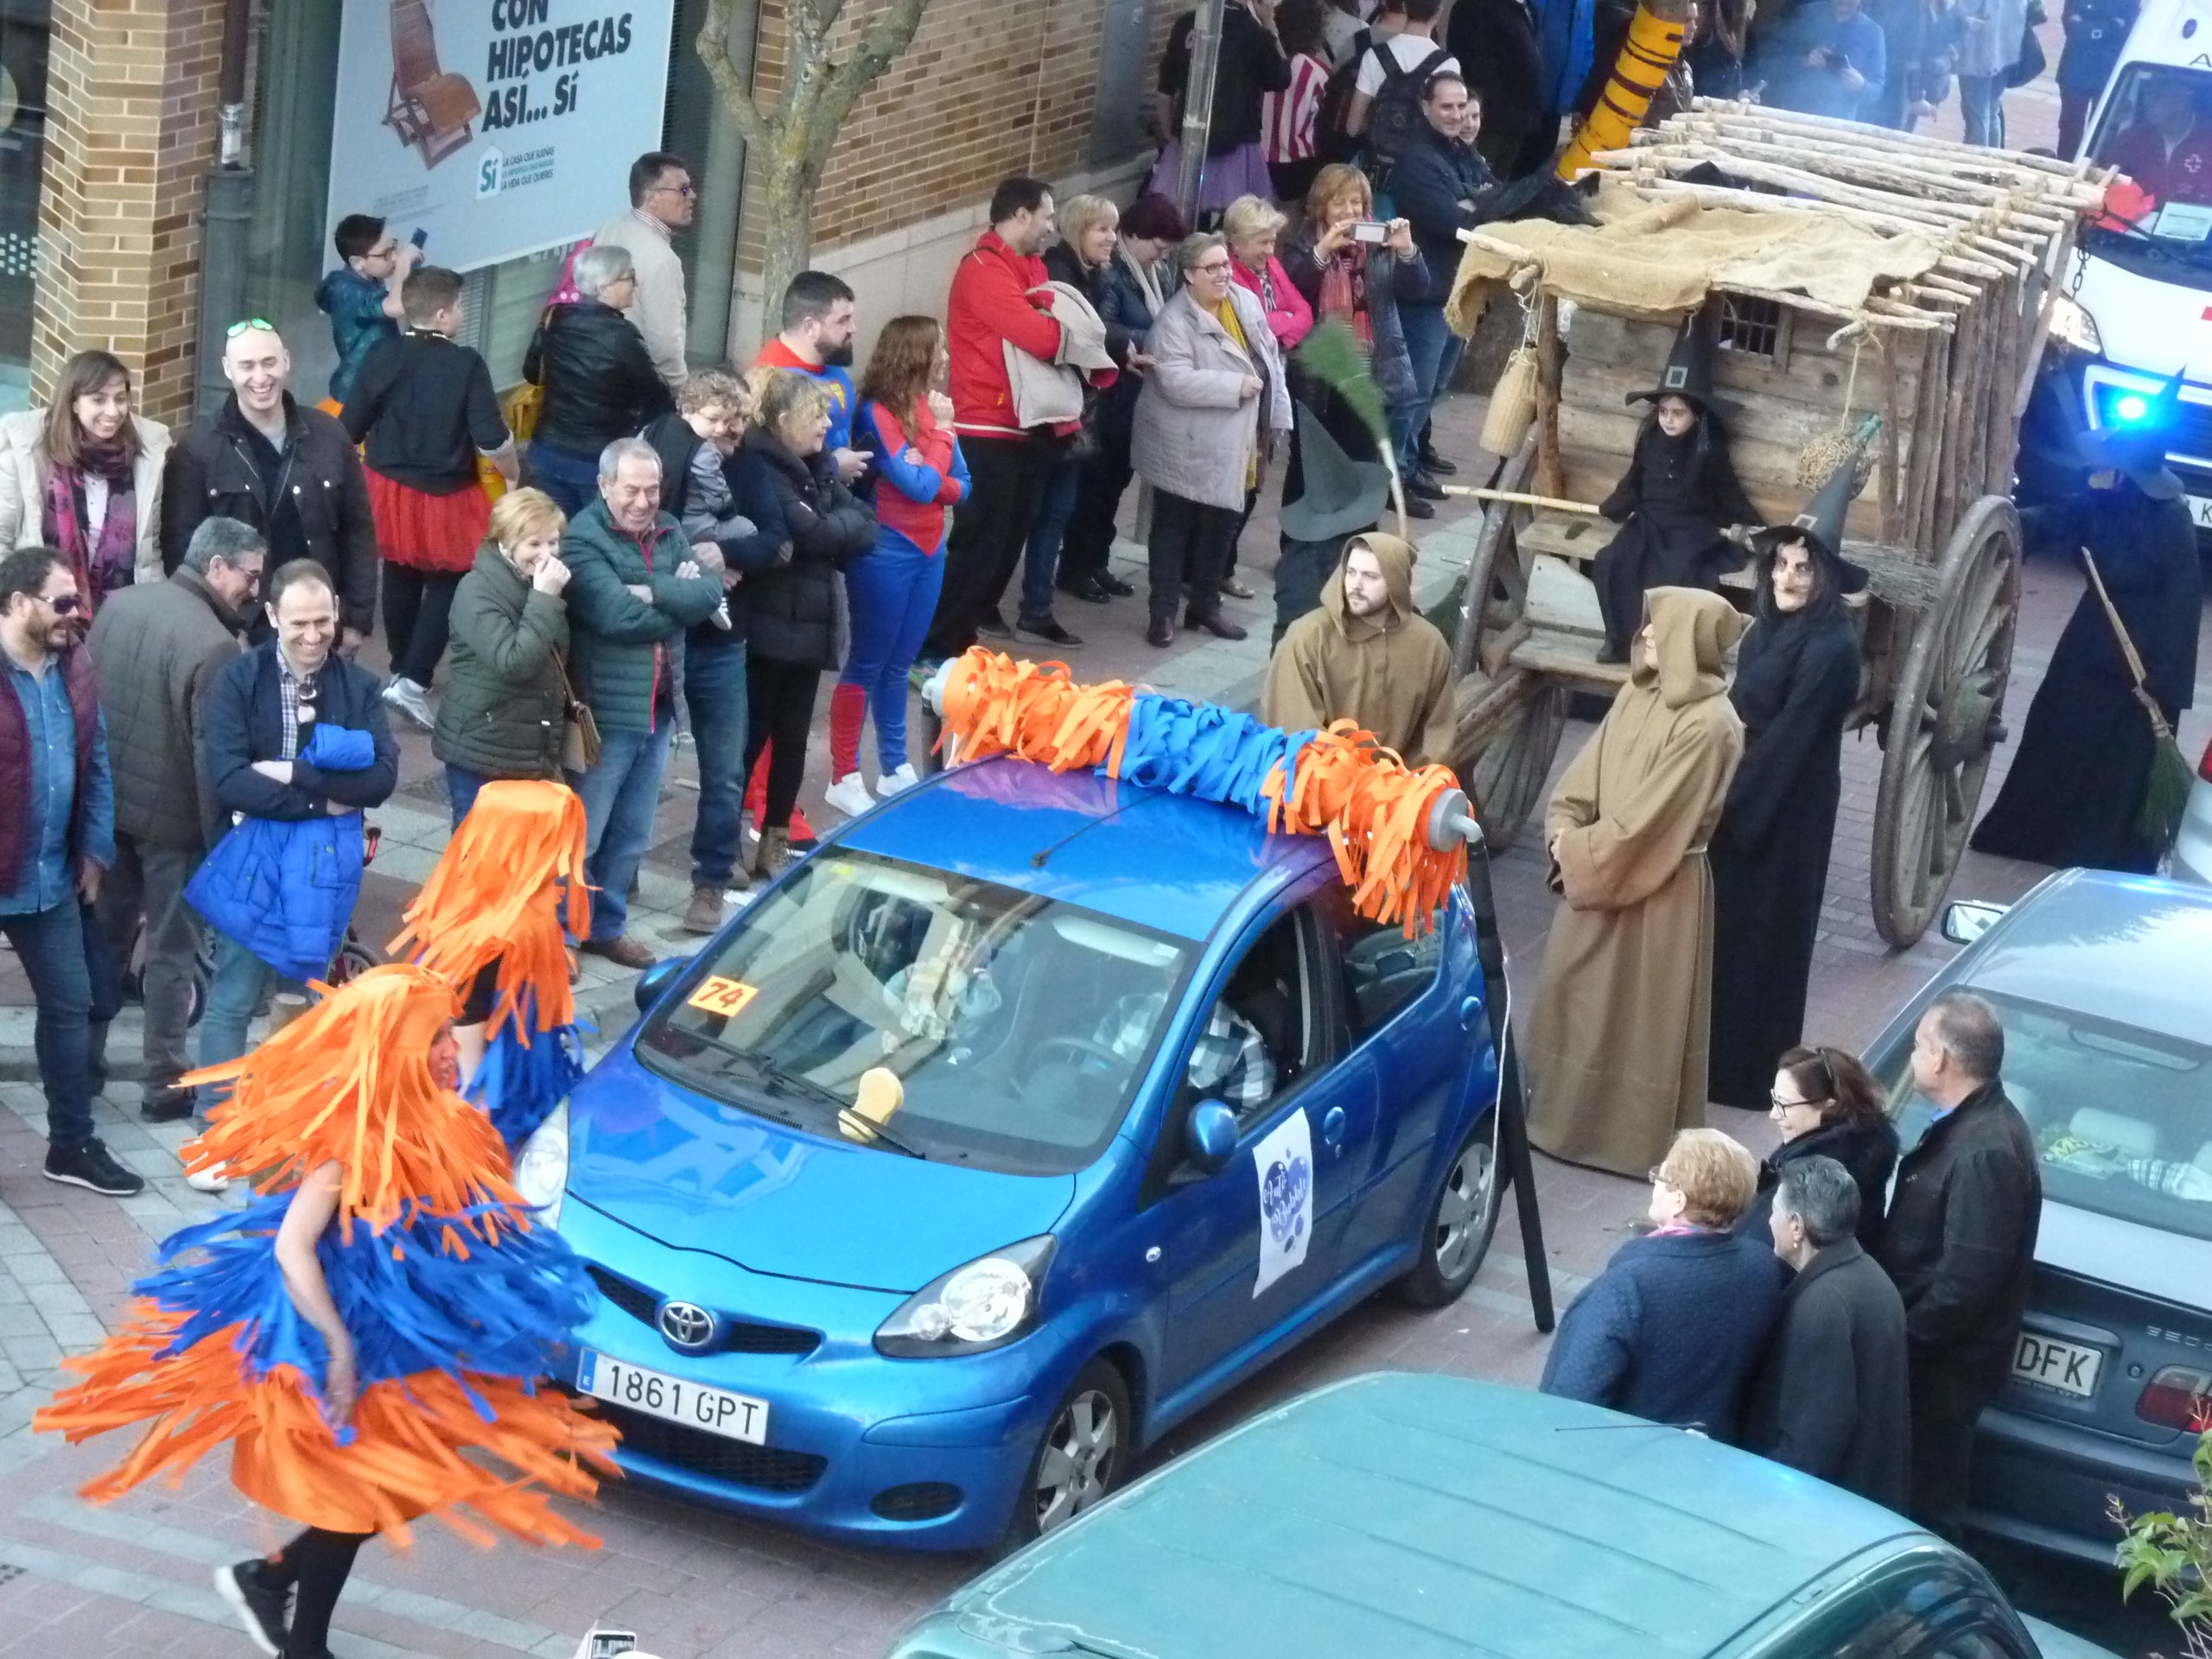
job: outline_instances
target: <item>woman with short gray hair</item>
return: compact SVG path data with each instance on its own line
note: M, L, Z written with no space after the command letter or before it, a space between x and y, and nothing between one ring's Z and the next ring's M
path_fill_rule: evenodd
M673 409L670 393L653 366L641 335L624 313L636 300L636 274L631 254L621 247L594 245L577 257L571 274L580 298L549 307L524 358L524 376L543 391L543 402L525 459L526 480L542 490L571 518L588 505L596 493L598 460L608 442L636 435L645 424Z

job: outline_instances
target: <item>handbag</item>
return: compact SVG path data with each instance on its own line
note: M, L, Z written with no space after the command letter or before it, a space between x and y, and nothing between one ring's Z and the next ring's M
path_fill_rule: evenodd
M2024 25L2019 57L2003 74L2007 88L2019 88L2041 77L2047 66L2047 60L2036 30L2036 26L2045 19L2041 5L2031 3L2028 8Z
M601 757L601 742L594 715L588 706L576 696L564 662L556 655L554 659L560 683L564 714L561 760L562 769L571 773L583 773L597 765Z

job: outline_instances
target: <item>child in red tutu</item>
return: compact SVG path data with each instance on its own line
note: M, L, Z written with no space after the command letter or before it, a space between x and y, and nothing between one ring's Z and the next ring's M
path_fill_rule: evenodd
M463 279L451 270L424 266L408 275L400 291L406 327L397 337L378 342L365 357L342 408L341 421L356 442L364 442L367 487L383 562L383 610L393 674L385 701L426 731L435 723L426 695L448 637L447 618L456 589L488 533L490 501L480 480L479 456L491 460L512 488L519 479L516 452L482 358L454 338L463 325Z

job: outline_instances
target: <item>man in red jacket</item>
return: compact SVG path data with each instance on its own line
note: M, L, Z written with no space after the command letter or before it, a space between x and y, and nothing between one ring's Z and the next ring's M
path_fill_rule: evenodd
M998 639L1012 637L997 607L1024 548L1052 457L1047 427L1024 429L1017 422L1003 350L1007 344L1050 363L1063 344L1060 326L1046 307L1045 287L1050 279L1039 255L1055 234L1055 206L1048 186L1033 179L1015 176L999 184L989 206L991 226L957 268L949 298L947 334L955 429L972 474L971 496L954 518L940 597L923 653L926 658L950 658L976 642L979 632Z

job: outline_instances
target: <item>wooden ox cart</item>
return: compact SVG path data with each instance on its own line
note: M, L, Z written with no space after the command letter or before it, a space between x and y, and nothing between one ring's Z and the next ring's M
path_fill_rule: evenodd
M1866 663L1851 727L1875 726L1885 752L1872 851L1872 914L1884 938L1900 947L1918 939L1942 901L1972 824L2002 718L2019 596L2020 525L2010 499L2018 424L2043 346L2051 294L2080 219L2101 203L2105 176L2072 164L1702 99L1626 149L1600 155L1597 228L1514 222L1471 233L1452 302L1454 326L1469 334L1488 303L1521 304L1535 365L1534 421L1491 493L1483 524L1458 632L1459 760L1494 843L1508 844L1541 805L1573 691L1611 692L1628 671L1596 661L1602 629L1588 566L1615 528L1590 512L1628 468L1640 417L1624 397L1654 385L1685 318L1696 315L1714 337L1716 390L1734 405L1731 452L1747 493L1770 522L1789 522L1838 461L1847 436L1879 428L1858 453L1866 479L1846 526L1848 556L1871 572L1868 591L1851 601ZM1724 582L1749 604L1749 559Z

